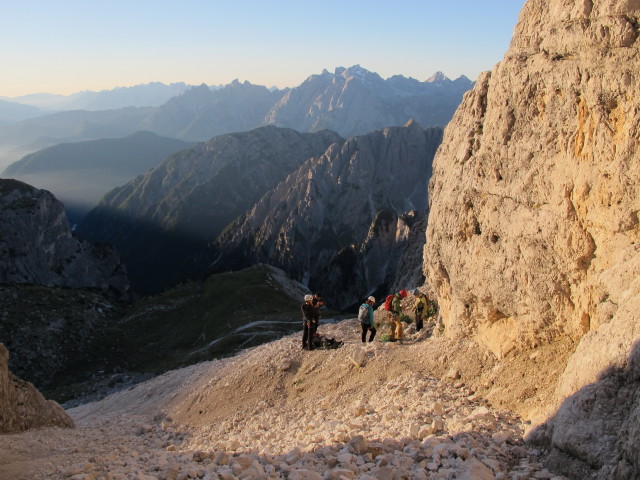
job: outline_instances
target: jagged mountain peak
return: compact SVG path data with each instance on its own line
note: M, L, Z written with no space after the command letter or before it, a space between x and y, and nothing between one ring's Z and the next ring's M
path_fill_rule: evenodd
M444 73L440 71L439 71L435 73L429 78L426 81L430 83L438 83L447 81L451 80L447 77L446 77Z
M369 82L383 82L384 80L376 73L363 68L359 65L355 65L347 68L341 67L336 68L335 73L335 77L341 77L347 79L355 79L359 80L364 83Z

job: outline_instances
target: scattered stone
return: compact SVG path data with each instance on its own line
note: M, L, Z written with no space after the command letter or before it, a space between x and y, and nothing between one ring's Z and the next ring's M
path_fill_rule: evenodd
M83 405L70 411L80 428L64 436L64 430L57 431L53 448L66 450L55 458L73 458L61 464L65 474L33 476L34 480L56 480L78 475L77 480L150 480L262 480L282 478L313 480L392 480L402 478L421 480L463 478L478 480L547 479L547 472L521 440L525 424L509 412L495 410L466 387L425 375L418 368L424 345L408 343L397 349L384 345L361 347L355 319L321 327L329 337L345 339L344 347L311 356L300 351L298 334L247 351L235 357L204 363L166 374L92 404ZM291 372L273 367L283 364L283 359L300 367L292 378ZM376 347L376 353L365 360L367 368L343 368L372 353Z
M366 361L366 354L363 348L356 348L355 350L351 351L348 355L349 360L357 367L359 368L363 367Z

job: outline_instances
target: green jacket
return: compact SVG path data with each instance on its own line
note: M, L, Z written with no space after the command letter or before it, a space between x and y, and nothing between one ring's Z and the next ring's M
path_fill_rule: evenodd
M392 314L393 313L397 315L398 315L402 312L401 303L402 298L400 294L398 292L394 297L391 303Z

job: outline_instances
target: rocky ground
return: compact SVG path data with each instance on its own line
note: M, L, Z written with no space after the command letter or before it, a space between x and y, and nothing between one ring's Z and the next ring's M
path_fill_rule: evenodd
M411 326L403 344L374 342L362 345L356 319L320 326L320 333L346 342L337 350L302 351L298 334L245 351L236 357L212 361L173 371L95 402L67 410L77 423L76 429L45 429L0 437L0 478L33 480L164 479L397 479L561 479L538 462L541 453L523 442L523 434L532 426L508 410L495 409L483 396L481 366L497 362L469 343L453 342L438 334L414 333ZM465 358L465 366L457 366L452 358Z

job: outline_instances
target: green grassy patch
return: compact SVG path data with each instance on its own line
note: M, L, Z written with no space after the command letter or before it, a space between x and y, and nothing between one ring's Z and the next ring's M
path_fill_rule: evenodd
M199 361L234 354L240 349L269 341L300 329L300 305L303 299L291 298L268 266L258 265L240 271L213 275L203 283L187 283L156 296L146 298L136 303L119 325L126 343L125 347L127 368L131 370L157 373Z

